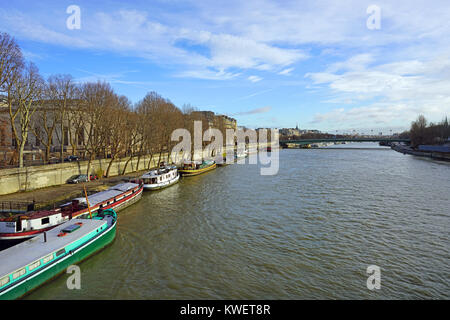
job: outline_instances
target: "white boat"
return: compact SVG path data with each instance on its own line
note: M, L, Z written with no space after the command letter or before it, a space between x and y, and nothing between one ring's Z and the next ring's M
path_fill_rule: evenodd
M176 166L165 166L158 169L153 170L145 174L141 178L144 183L144 189L149 190L157 190L168 187L178 182L180 177L178 170Z

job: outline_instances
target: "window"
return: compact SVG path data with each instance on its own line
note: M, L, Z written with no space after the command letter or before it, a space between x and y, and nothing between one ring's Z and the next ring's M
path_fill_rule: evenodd
M64 127L63 130L64 146L68 146L68 139L69 141L68 136L69 132L67 127Z
M9 276L7 276L1 279L0 280L0 287L4 286L5 285L10 282Z
M19 277L24 275L26 272L25 268L21 269L20 270L15 272L14 274L13 272L13 279L15 279L19 278Z
M29 271L31 271L40 266L41 264L40 260L37 261L33 263L28 266Z
M62 249L56 252L56 257L57 257L64 254L65 252L65 248Z
M42 217L41 222L42 225L47 224L50 222L49 219L49 217L45 217L47 218L43 218Z
M53 255L51 255L53 254L49 255L43 258L43 263L47 263L53 259Z

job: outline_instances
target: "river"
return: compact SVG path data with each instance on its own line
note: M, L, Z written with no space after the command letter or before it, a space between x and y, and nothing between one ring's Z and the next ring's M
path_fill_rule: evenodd
M177 185L154 193L146 192L138 203L120 212L116 239L113 244L80 264L81 272L81 290L68 290L66 284L69 274L64 274L31 293L26 299L308 299L450 299L449 239L450 213L450 163L405 155L368 143L337 146L342 149L280 150L280 168L276 176L261 176L258 165L229 165L199 176L182 179ZM366 268L371 265L379 266L381 275L380 289L369 290L366 285L369 275Z

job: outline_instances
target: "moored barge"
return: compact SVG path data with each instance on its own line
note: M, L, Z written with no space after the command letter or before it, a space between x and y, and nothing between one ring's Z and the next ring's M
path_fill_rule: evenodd
M69 267L85 259L108 245L114 240L116 232L117 215L114 210L108 209L93 214L92 219L86 218L79 218L68 221L49 231L0 252L0 300L10 300L20 298L34 289L63 272Z
M165 188L170 186L178 182L180 177L178 170L176 166L165 166L158 169L153 170L143 175L141 178L144 184L144 190L157 190Z
M184 162L182 167L179 169L179 173L183 176L193 176L201 174L207 172L216 168L216 164L215 161L209 160L205 160L201 162L197 161L192 161Z
M50 210L33 211L0 219L0 240L22 241L25 239L31 238L43 232L50 230L58 225L74 218L84 216L89 214L88 206L86 202L86 198L76 198L70 202L62 205L58 208ZM126 182L111 187L107 190L96 193L89 196L89 203L91 212L95 212L100 209L112 209L119 211L137 201L141 198L143 189L143 184Z

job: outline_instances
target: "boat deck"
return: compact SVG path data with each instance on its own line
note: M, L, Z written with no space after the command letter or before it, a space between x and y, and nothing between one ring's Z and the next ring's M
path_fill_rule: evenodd
M28 265L47 255L67 246L68 245L100 227L108 223L107 219L102 220L88 219L73 219L58 226L51 230L46 232L47 242L44 242L44 234L40 234L31 239L4 250L0 252L0 278ZM61 230L73 225L78 222L82 222L82 226L76 230L61 237L56 236L61 232Z

